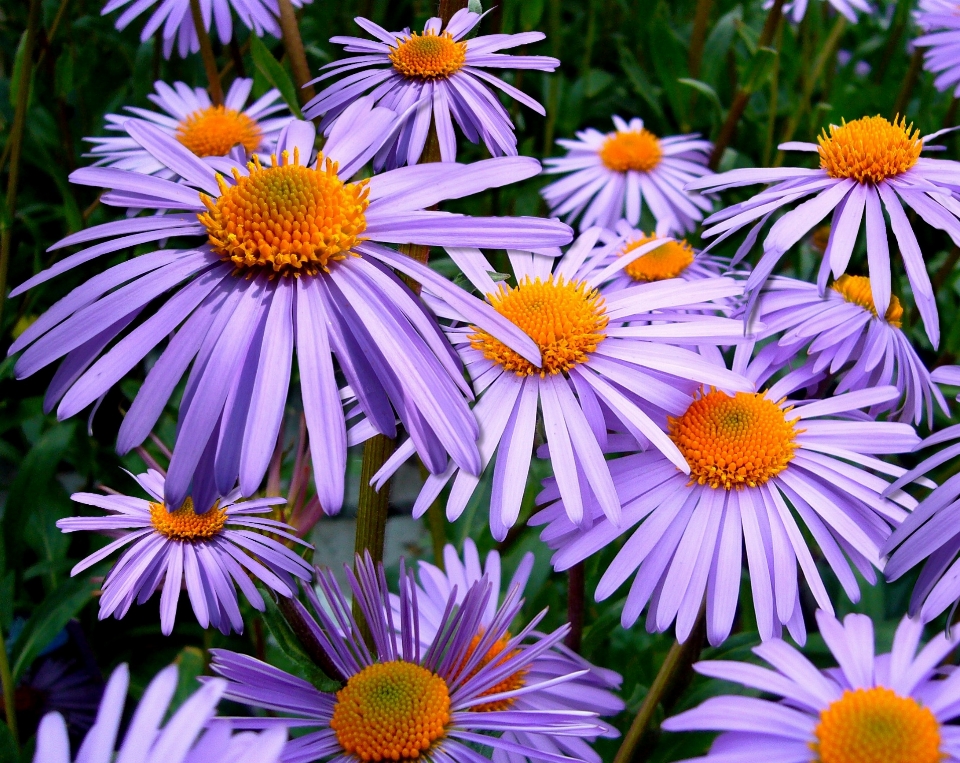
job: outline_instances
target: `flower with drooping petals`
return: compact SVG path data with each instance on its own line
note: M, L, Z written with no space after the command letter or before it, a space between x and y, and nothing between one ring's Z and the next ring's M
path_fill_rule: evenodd
M940 92L952 90L955 96L960 96L960 27L960 8L954 0L920 0L914 18L918 27L924 33L913 41L914 47L924 49L924 69L936 75L933 84Z
M899 623L889 654L876 655L873 622L864 614L849 614L842 623L826 612L816 612L820 631L838 667L821 670L793 647L780 640L765 643L752 650L771 667L735 661L701 661L694 666L698 673L775 696L778 701L746 696L712 696L696 708L667 719L661 726L668 731L722 731L708 754L684 763L767 763L771 761L805 763L957 763L960 759L960 735L954 721L960 714L960 672L943 675L937 666L956 646L941 633L920 648L923 628L919 622L906 618Z

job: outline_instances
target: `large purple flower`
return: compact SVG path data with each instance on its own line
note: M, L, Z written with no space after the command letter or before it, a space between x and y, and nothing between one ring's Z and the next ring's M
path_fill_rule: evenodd
M934 85L940 91L952 90L955 96L960 96L960 8L954 0L920 0L914 15L917 26L925 33L913 41L913 46L924 49L924 68L936 75Z
M164 503L164 476L151 470L134 478L150 496L149 500L124 495L74 494L72 500L112 512L103 517L76 517L59 520L56 525L65 532L87 531L120 534L115 540L77 564L71 574L76 575L129 545L103 582L99 618L123 617L135 601L142 605L162 586L160 606L162 633L172 633L181 589L184 583L196 618L204 629L211 624L225 633L244 630L235 587L239 588L255 608L263 612L265 601L250 579L251 575L284 597L297 594L297 578L309 580L312 568L299 555L264 532L310 547L293 534L293 528L274 520L257 516L271 511L270 507L284 502L283 498L265 498L239 503L239 491L234 491L198 513L189 497L180 508L172 512Z
M535 100L485 69L530 69L551 72L559 65L558 59L542 56L515 56L498 52L545 39L541 32L483 35L467 38L480 21L482 15L461 8L443 28L441 18L428 18L422 36L407 29L392 33L359 16L354 21L376 39L337 36L331 42L344 45L347 52L360 54L323 66L326 72L312 82L338 78L303 108L307 119L323 115L321 129L328 131L349 105L366 92L380 105L401 112L413 111L397 135L383 146L374 159L374 168L417 164L426 143L431 123L435 125L442 161L455 161L457 150L454 122L473 144L482 140L492 156L517 155L517 141L509 114L501 104L491 85L542 115L545 109Z
M179 428L165 488L166 504L176 508L185 499L195 473L216 476L194 488L194 502L210 506L216 491L227 493L239 479L244 496L257 491L275 446L290 382L295 347L319 501L328 514L339 511L343 498L347 440L333 356L375 431L394 436L398 416L431 472L444 470L448 454L469 473L480 470L477 424L463 396L471 394L458 361L433 318L390 268L404 272L459 307L472 323L495 332L532 364L541 362L535 343L491 308L416 261L378 243L414 242L425 245L548 248L570 241L570 229L558 221L530 218L477 218L425 209L439 202L532 176L540 170L538 161L520 157L485 160L468 166L452 164L403 168L354 183L348 182L398 121L395 113L359 101L343 116L314 164L309 163L316 133L310 122L292 122L278 138L279 161L267 167L256 159L245 166L229 158L201 160L161 130L135 119L126 124L129 134L183 181L178 182L110 168L84 168L72 174L73 182L109 188L102 201L129 209L164 210L168 213L107 223L64 238L55 248L103 240L63 260L14 289L13 296L102 254L168 238L187 238L189 247L149 252L109 269L70 292L18 338L9 352L24 351L15 368L21 379L66 355L47 393L46 407L67 418L88 407L170 335L170 340L147 376L120 429L117 446L122 453L144 441L187 368L193 363L179 410ZM126 330L150 302L161 298L162 306L132 331Z
M819 169L792 167L738 169L689 182L687 189L714 192L759 183L775 184L747 201L726 208L706 219L704 237L720 236L717 242L756 222L734 260L734 264L749 252L763 227L775 212L808 196L814 195L776 221L764 240L762 258L748 280L747 291L753 293L765 282L782 256L833 211L831 232L818 279L822 293L830 270L837 279L846 272L864 220L870 281L876 311L885 312L891 301L891 274L890 253L884 209L889 219L924 326L934 346L940 342L936 300L921 250L904 208L904 203L929 225L946 231L960 247L960 202L953 195L960 187L960 162L920 157L921 153L940 132L922 138L905 120L891 122L877 115L835 125L821 135L818 144L799 142L784 143L780 148L819 154Z
M572 757L538 745L538 740L592 739L609 728L592 712L574 707L577 695L569 695L582 680L583 669L575 664L532 683L538 660L543 660L565 636L567 625L546 636L534 631L543 614L514 635L508 630L519 614L522 603L515 592L485 620L495 593L486 579L472 585L458 603L454 593L445 601L435 637L426 645L418 635L421 619L417 586L401 565L399 614L393 615L382 565L374 566L369 557L357 560L357 575L347 570L351 593L371 632L372 646L368 647L352 614L350 602L328 570L319 574L322 601L310 588L306 589L319 623L297 602L305 621L343 684L337 693L322 692L309 682L248 656L213 649L213 670L230 681L225 697L289 716L233 720L248 728L300 727L311 730L287 744L282 763L358 763L362 761L418 759L428 763L482 763L529 758L547 763L596 760L586 744L566 746ZM545 700L552 691L565 697L529 710L525 698L537 694Z

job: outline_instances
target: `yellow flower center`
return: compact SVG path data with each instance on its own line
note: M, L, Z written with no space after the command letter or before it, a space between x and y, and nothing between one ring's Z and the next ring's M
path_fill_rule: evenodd
M177 140L197 156L201 157L226 155L235 145L241 145L249 154L257 149L261 142L262 133L256 121L242 112L221 106L209 106L191 113L178 124L176 135Z
M361 235L366 228L367 182L345 183L337 177L337 164L319 157L316 169L301 166L297 150L292 164L285 151L278 165L274 157L273 166L263 168L256 156L248 166L250 175L244 176L234 170L235 185L230 185L219 175L220 196L216 199L200 194L208 211L197 216L207 229L212 248L223 260L232 262L238 270L262 269L281 275L314 275L327 270L330 262L344 259L361 239Z
M330 724L343 750L365 761L406 761L418 758L445 734L445 725L450 721L450 698L447 685L443 678L416 664L402 661L370 665L351 677L336 696L336 702Z
M918 131L906 123L905 118L891 122L879 116L865 117L849 122L844 121L840 126L830 125L828 137L826 129L818 139L821 166L832 178L850 178L862 183L877 183L907 171L918 161L923 145Z
M691 467L691 482L727 489L760 486L785 469L792 458L798 431L795 427L796 419L787 421L784 410L760 393L737 392L733 397L722 391L713 390L695 399L681 417L669 417L669 434Z
M642 172L649 172L658 166L662 158L662 151L657 137L645 128L638 131L615 132L608 135L600 150L599 155L605 166L616 172L624 172L631 170Z
M649 282L679 277L694 261L695 253L686 240L677 241L673 240L665 243L634 260L625 267L625 272L636 281ZM626 245L621 252L622 257L638 248L655 240L657 235L643 237Z
M196 514L191 497L187 498L180 508L171 512L163 504L150 503L151 523L157 532L172 540L188 541L207 540L217 535L224 528L227 518L226 510L216 505L203 514Z
M465 64L467 42L456 42L448 32L438 34L430 30L421 36L415 33L405 41L397 40L397 45L388 56L395 70L405 77L423 79L445 79L460 70Z
M552 274L546 281L525 279L517 286L488 296L494 309L521 329L538 345L542 356L542 367L538 368L494 337L481 330L470 336L472 347L482 352L486 358L521 376L554 374L566 371L585 360L605 338L603 331L608 323L604 308L604 301L599 291L582 282L555 279Z
M868 277L844 274L833 283L831 288L840 294L846 301L857 305L871 313L874 318L878 317L873 298L870 281ZM903 308L897 296L891 294L891 299L884 316L885 320L894 327L900 328L902 324Z
M938 722L931 710L920 705L914 699L898 696L893 690L883 687L848 691L820 713L820 721L814 732L817 741L811 745L816 755L816 763L939 763L947 757L940 752L941 736Z
M515 656L519 651L513 650L507 654L503 653L511 637L508 633L492 645L478 664L469 673L467 680L473 678L479 671L492 663L496 667L503 664L506 660ZM525 686L528 668L523 668L508 676L494 686L480 694L481 697L490 696L504 692L519 690ZM474 706L470 709L475 712L490 712L508 710L515 702L515 698L508 698ZM460 669L456 671L455 676L459 675L467 661L472 657L478 646L483 635L482 632L473 638L471 643L467 650Z

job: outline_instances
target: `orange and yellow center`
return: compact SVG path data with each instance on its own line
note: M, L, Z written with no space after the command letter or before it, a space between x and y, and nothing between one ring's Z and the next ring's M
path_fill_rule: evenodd
M525 278L516 288L503 289L488 297L495 310L525 332L539 347L542 358L542 367L538 368L494 337L481 330L470 336L472 347L482 352L486 358L521 376L554 374L566 371L585 360L605 338L604 330L608 322L604 307L604 301L599 291L582 282L555 279L552 274L547 280Z
M293 163L285 151L279 164L264 168L256 157L248 164L249 176L234 172L235 185L228 184L222 176L218 176L221 193L216 199L200 194L208 211L197 216L207 229L212 248L223 260L232 262L238 270L257 269L280 275L314 275L327 270L330 262L347 258L366 228L367 182L345 183L337 177L337 165L321 156L315 169L301 166L296 150Z
M649 172L658 166L662 158L662 152L658 138L646 129L640 129L639 131L615 132L608 135L601 147L599 155L605 167L617 172L625 172L629 170L640 172Z
M678 277L694 262L695 252L686 240L671 240L635 259L625 267L625 272L636 281L648 282L665 280ZM657 235L643 237L626 245L621 252L621 256L626 255L640 247L655 240Z
M196 155L201 157L226 155L235 145L241 145L249 154L257 149L261 142L262 133L256 121L242 112L222 106L209 106L191 113L178 124L176 135L177 140Z
M789 422L780 406L759 393L737 392L733 397L717 389L695 398L683 416L669 418L669 435L690 465L692 481L715 488L737 489L760 486L786 468L793 456L796 435L795 420Z
M196 514L191 497L187 498L180 508L171 512L163 504L150 503L151 523L157 532L172 540L188 541L207 540L221 532L227 520L226 510L220 508L216 505L203 514Z
M389 58L397 72L406 77L421 79L445 79L460 70L465 64L467 42L456 42L448 32L437 34L431 30L421 35L415 33L408 39L402 41L398 39L396 47L392 49Z
M447 684L441 677L417 664L403 661L395 661L369 665L350 678L336 696L336 702L330 724L345 753L356 755L361 761L404 761L417 759L442 737L450 720L450 698Z
M820 720L814 732L816 740L811 746L816 754L815 763L939 763L947 757L940 752L941 738L939 724L931 710L918 704L914 699L902 697L886 687L875 687L868 689L849 690L820 713Z
M501 639L494 643L476 666L469 673L466 680L473 678L482 669L492 664L496 668L519 652L514 650L504 654L505 649L511 638L509 634L505 634ZM519 690L525 686L528 669L522 668L508 676L491 688L481 693L480 697L491 696L506 692ZM509 697L474 706L470 709L475 712L490 712L508 710L515 702L515 698ZM471 658L479 645L483 635L482 632L473 638L471 643L467 650L460 669L454 674L459 675L467 661Z
M862 118L849 122L844 121L840 126L833 125L818 138L819 145L820 165L832 178L850 178L862 183L877 183L905 172L916 164L923 146L919 131L906 123L905 119L890 121L880 116Z
M874 302L870 281L868 277L844 274L833 283L831 288L837 292L848 302L855 304L871 313L874 317L878 317ZM884 316L885 320L893 326L899 328L902 324L903 308L897 296L891 294L891 299Z

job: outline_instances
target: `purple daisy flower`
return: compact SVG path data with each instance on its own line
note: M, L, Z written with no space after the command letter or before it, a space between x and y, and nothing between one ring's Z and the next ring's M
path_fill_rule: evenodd
M169 59L176 43L178 54L183 58L199 51L199 41L191 10L191 0L108 0L100 14L104 15L127 6L116 21L116 28L122 31L136 18L159 4L150 17L141 33L141 42L147 42L162 26L163 52L165 57ZM279 6L276 0L203 0L200 4L205 29L209 32L214 23L221 43L228 44L232 36L232 10L246 27L259 37L269 34L277 38L282 37L278 21ZM312 0L291 0L293 6L298 9Z
M844 274L821 294L817 286L789 277L773 277L765 285L757 301L755 314L767 327L758 333L758 340L780 335L778 342L765 347L757 356L768 363L771 375L783 368L791 359L805 356L811 378L837 380L836 393L893 385L900 391L899 397L873 407L870 414L890 413L896 420L921 424L925 412L932 426L934 400L946 414L947 402L901 328L902 306L894 294L882 318L876 312L869 278Z
M954 96L960 96L960 9L954 0L919 0L918 9L913 13L916 23L924 33L913 41L913 45L918 48L924 48L924 68L935 75L934 86L941 91L953 90Z
M820 632L838 666L822 671L791 645L779 640L763 644L752 650L771 667L736 661L704 661L694 665L698 673L778 697L777 701L747 696L721 696L710 698L696 708L667 719L661 726L668 731L721 731L708 754L684 763L847 763L955 763L960 760L960 727L952 723L960 714L960 671L944 676L937 666L956 646L940 633L921 649L922 624L906 618L897 627L890 653L876 655L873 622L866 615L850 614L842 622L822 611L816 613Z
M152 470L134 477L151 500L122 495L73 494L73 501L105 509L112 514L100 517L71 517L56 522L63 532L90 531L108 533L120 536L76 565L70 573L75 576L129 545L103 582L99 618L123 618L135 600L142 605L162 586L160 605L162 633L169 635L173 630L180 593L184 581L195 616L202 627L214 626L226 634L232 629L242 633L243 625L235 587L239 587L253 607L263 612L266 603L251 580L251 575L284 597L296 596L298 579L309 580L312 568L296 553L264 532L313 548L295 536L293 529L281 522L255 515L269 513L272 506L286 502L281 498L265 498L239 503L239 490L230 493L200 513L189 498L174 512L164 504L164 478L159 472Z
M775 183L749 200L729 207L705 219L704 237L720 236L715 244L756 221L734 259L734 265L750 251L764 225L776 211L813 194L810 198L778 219L763 242L763 256L747 281L747 293L754 293L764 283L784 254L833 211L831 231L818 280L823 292L829 270L836 279L846 272L864 218L871 288L877 312L885 312L891 301L890 250L884 213L885 208L926 331L935 347L940 343L936 301L921 249L903 207L904 203L932 227L945 230L960 247L960 202L953 196L960 184L960 162L920 157L927 144L944 131L923 137L904 120L891 122L879 115L832 126L819 137L819 144L793 142L782 144L780 148L819 154L819 169L792 167L738 169L690 182L687 189L713 192L760 183Z
M164 209L168 212L102 224L61 240L55 248L101 240L26 281L12 296L105 253L171 237L192 239L188 248L144 254L105 271L68 294L18 338L9 352L24 351L15 368L21 379L66 355L47 394L46 407L67 418L89 406L173 333L126 415L117 438L122 453L144 441L189 365L193 364L179 410L179 429L165 486L167 505L180 506L196 473L193 498L201 506L232 489L238 478L243 496L254 494L264 476L277 439L290 382L293 350L297 350L300 382L319 500L326 513L339 512L343 498L347 440L333 356L375 431L395 437L398 416L430 471L441 472L449 455L468 472L480 471L476 421L463 396L471 394L459 361L424 305L390 269L400 270L459 307L472 323L503 335L504 341L532 363L541 362L536 344L487 305L409 257L377 242L449 246L555 247L571 240L571 229L555 219L475 217L425 210L438 202L527 178L540 172L537 160L521 157L490 159L467 166L454 164L403 168L353 183L348 181L398 122L395 113L358 101L340 120L314 164L309 163L316 131L310 122L292 121L278 139L279 161L266 166L256 158L246 166L229 158L201 160L162 130L135 119L125 123L130 136L181 179L181 183L112 168L83 168L70 175L74 183L109 187L103 202L136 210ZM130 332L127 328L150 302L172 290L159 309ZM125 333L103 356L104 348Z
M173 178L173 172L126 133L124 124L131 119L145 120L178 141L200 158L227 156L235 146L241 147L244 160L248 155L257 154L265 163L274 151L280 133L293 119L283 102L277 103L281 93L274 88L250 105L246 106L253 83L252 79L238 78L232 83L222 106L214 106L204 88L191 88L183 82L175 82L172 86L160 81L155 82L155 92L147 97L165 113L134 107L125 107L133 115L107 114L105 118L107 131L122 132L122 136L86 139L96 145L88 156L96 159L95 166L104 166Z
M555 550L553 568L563 571L628 535L595 590L598 601L609 598L631 575L634 579L621 617L624 627L631 627L647 608L647 629L664 633L676 619L677 639L687 640L705 598L709 643L717 645L729 636L737 608L744 546L759 634L764 641L779 636L784 624L799 643L806 638L799 596L798 565L819 607L832 613L832 605L801 526L805 527L851 601L859 601L859 588L850 563L870 582L875 582L874 567L882 567L879 548L915 501L899 491L890 500L880 496L889 483L876 473L899 475L905 471L879 460L875 455L909 452L919 440L909 424L871 421L857 410L884 402L899 394L891 387L847 393L823 400L799 402L786 399L794 380L789 376L760 393L710 389L688 398L685 412L661 421L665 434L679 448L688 465L689 475L653 448L608 462L624 511L619 525L607 519L595 498L586 503L583 527L570 521L555 479L548 479L537 503L548 506L531 519L531 525L547 525L540 537ZM612 436L610 450L624 450ZM754 379L753 367L743 371Z
M550 457L572 523L582 522L584 501L594 495L612 522L619 523L621 505L603 452L609 428L625 429L639 442L659 450L681 470L690 469L679 450L650 417L654 411L680 415L691 392L703 383L740 390L754 389L751 381L705 360L696 345L727 345L743 340L743 321L715 315L722 307L711 302L742 294L742 283L726 277L690 282L674 279L607 291L607 283L640 257L673 241L667 238L650 241L607 265L610 246L594 248L601 231L596 228L584 232L559 260L524 251L508 251L518 286L495 283L489 274L495 270L478 249L448 249L450 256L499 314L536 343L544 361L537 368L507 346L498 332L479 328L453 306L427 295L438 314L458 322L445 330L465 365L479 399L474 409L480 428L481 468L486 468L496 453L490 509L490 528L499 541L517 520L531 462L538 407L542 413ZM413 508L414 516L422 516L449 480L454 479L446 510L450 521L460 516L481 480L452 462L445 470L429 476ZM378 485L415 451L411 441L401 444L373 482Z
M234 734L229 724L221 722L205 730L226 687L224 680L211 680L185 701L161 729L161 724L167 714L178 683L178 669L173 664L159 673L148 685L129 724L120 749L115 752L129 681L129 670L125 664L115 669L106 687L95 723L86 736L75 761L79 763L222 763L277 763L286 740L284 729L272 729L260 734L246 732ZM38 731L34 763L69 763L73 760L64 719L58 712L45 715Z
M826 0L834 10L842 15L851 23L857 23L858 19L857 13L873 13L874 9L867 0ZM799 24L805 16L809 5L809 0L795 0L783 4L783 13L795 23ZM768 10L773 4L772 0L766 0L763 7Z
M473 144L482 140L492 156L518 155L513 123L491 85L542 115L546 112L539 102L485 70L526 69L553 72L560 62L553 57L504 54L500 51L540 41L546 36L538 31L515 34L480 35L466 40L483 16L463 8L454 14L444 29L440 18L428 18L422 36L409 30L390 32L359 16L354 21L376 40L343 36L332 37L330 42L344 45L347 52L361 54L325 65L325 72L312 83L338 78L305 106L304 116L311 119L324 115L319 127L327 133L349 105L366 92L380 105L402 113L413 112L393 139L384 144L374 159L374 169L416 165L424 149L431 123L435 124L442 162L455 162L457 149L453 122Z
M531 551L524 555L514 575L504 590L501 585L501 560L497 550L488 554L482 568L476 545L469 537L464 543L463 559L458 555L454 546L448 544L444 550L444 570L426 562L419 562L417 596L420 644L426 650L442 629L445 610L451 600L461 605L472 586L484 580L489 582L493 593L480 620L477 635L482 635L494 622L497 615L498 594L507 592L522 596L535 559ZM599 716L617 715L626 705L614 692L620 689L622 678L618 673L591 664L559 642L554 647L531 663L522 679L525 685L545 683L562 676L582 671L588 671L567 683L517 697L514 706L517 710L554 711L560 708L589 711ZM526 732L506 732L503 737L533 749L545 750L582 760L601 761L588 744L593 738L549 736ZM498 763L521 763L528 758L495 751L492 759ZM619 734L613 727L602 725L598 719L598 735L616 738ZM399 621L401 613L400 598L391 594L394 620Z
M365 560L357 559L357 575L346 569L351 592L372 634L372 648L365 645L351 610L350 600L341 590L329 570L320 572L318 581L323 601L308 586L306 590L319 623L298 603L302 616L344 684L337 693L325 693L306 681L253 658L223 650L212 650L214 671L231 681L224 697L290 716L232 720L248 728L300 727L314 729L287 744L282 763L311 763L318 761L422 760L428 763L474 763L531 758L549 763L594 760L593 754L567 756L554 751L558 739L594 738L607 728L592 712L571 708L571 697L530 710L523 706L525 698L572 690L588 671L576 664L531 683L537 665L562 640L568 625L548 635L534 632L544 612L514 636L509 630L523 604L514 591L486 620L495 593L486 578L468 588L458 605L455 591L444 603L436 637L426 647L418 633L421 621L417 586L401 565L399 616L393 615L382 565L374 566L368 554ZM526 739L551 739L550 748L531 746ZM494 758L481 749L493 749Z
M577 132L577 140L561 139L556 142L569 151L565 157L545 159L546 174L571 174L543 188L541 193L553 213L572 221L579 217L581 231L595 225L611 228L622 218L634 226L639 223L643 204L647 205L656 221L656 233L662 235L692 231L712 207L711 201L703 196L683 190L692 180L713 174L706 166L712 144L696 135L683 135L660 138L646 129L641 119L634 118L627 122L614 115L615 132L605 134L593 128Z

